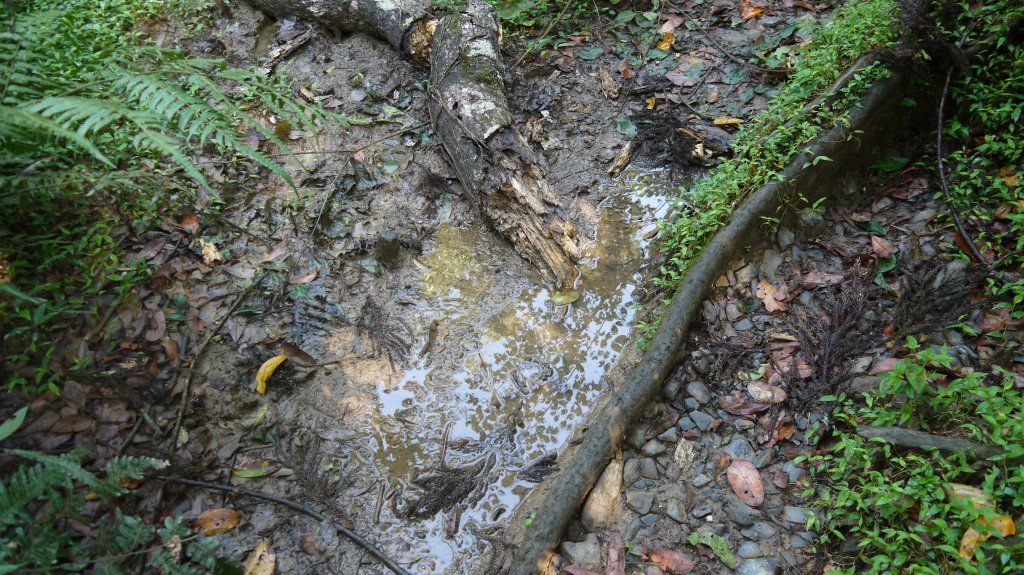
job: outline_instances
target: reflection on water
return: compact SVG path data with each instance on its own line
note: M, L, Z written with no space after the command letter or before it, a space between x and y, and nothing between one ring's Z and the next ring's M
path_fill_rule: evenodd
M433 300L422 339L441 347L447 325L467 324L474 326L475 341L447 341L453 361L446 364L431 352L415 358L398 383L379 387L380 415L379 468L391 481L407 484L415 473L436 465L444 428L450 425L448 464L458 464L488 453L497 454L498 463L463 515L463 524L490 525L505 518L533 485L516 478L516 471L561 446L604 389L602 381L629 342L641 263L649 256L650 240L642 237L641 229L666 213L666 198L676 187L664 173L626 174L603 188L597 239L586 249L580 294L558 294L525 283L511 294L498 293L495 250L508 248L491 244L490 234L445 225L436 235L437 248L423 256L422 290ZM412 527L394 522L395 537L405 528L414 531L425 553L434 557L418 566L424 572L443 569L466 542L464 529L454 540L445 539L441 515Z

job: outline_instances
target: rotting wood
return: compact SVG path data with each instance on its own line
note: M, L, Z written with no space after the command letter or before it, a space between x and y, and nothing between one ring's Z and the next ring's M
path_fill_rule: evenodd
M896 427L857 427L857 434L867 439L873 439L878 438L897 446L918 449L925 449L934 448L947 453L965 453L973 460L983 460L1001 455L1004 451L999 447L980 444L964 438L942 436L920 431L912 430Z
M505 93L504 66L499 47L499 25L493 8L483 0L471 0L465 11L434 20L429 17L430 1L420 0L354 0L350 2L333 2L326 0L249 0L254 7L276 16L292 15L344 30L365 32L381 38L422 64L429 64L431 70L430 107L431 120L463 187L487 222L557 288L570 288L579 276L578 264L580 249L575 228L566 217L560 201L548 184L546 167L515 127Z
M503 66L498 44L498 22L492 7L481 0L471 0L464 13L447 16L437 25L432 52L430 113L439 137L464 188L498 233L511 241L518 253L533 263L559 288L571 287L578 276L579 247L575 229L565 216L555 195L548 185L546 170L525 139L515 128L504 91Z

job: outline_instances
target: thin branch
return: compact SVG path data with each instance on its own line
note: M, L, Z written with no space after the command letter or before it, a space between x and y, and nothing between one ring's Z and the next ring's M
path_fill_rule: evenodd
M409 575L411 574L374 545L337 521L327 517L306 505L264 492L228 485L174 477L158 476L159 480L246 496L274 502L311 517L321 522L328 522L346 537L378 559L393 572L399 575Z
M970 254L975 261L985 267L989 268L987 260L982 256L974 242L965 229L961 218L952 200L944 168L942 145L942 139L944 127L944 108L954 67L949 67L947 72L938 107L936 143L936 159L939 177L945 200L946 206L950 213L957 229L964 241L970 249Z

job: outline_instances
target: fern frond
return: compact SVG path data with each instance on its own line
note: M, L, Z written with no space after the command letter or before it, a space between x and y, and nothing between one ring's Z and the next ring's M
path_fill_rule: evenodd
M44 134L78 146L102 163L110 167L114 167L114 163L96 147L91 140L51 119L42 114L18 107L0 106L0 143L13 139L29 139L35 134Z
M11 525L22 521L29 504L62 487L67 487L69 483L68 479L65 475L53 472L42 464L33 466L20 466L5 483L0 483L0 525Z
M84 456L84 452L77 450L58 455L51 455L30 450L8 449L3 452L13 455L38 462L43 464L48 472L60 475L67 481L77 481L94 490L99 490L103 487L101 481L93 474L82 467L80 461Z

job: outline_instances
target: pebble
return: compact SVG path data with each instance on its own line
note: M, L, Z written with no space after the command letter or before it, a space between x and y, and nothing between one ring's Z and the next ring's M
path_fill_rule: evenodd
M783 465L782 469L788 476L790 483L795 483L804 472L804 470L797 466L792 461L788 461Z
M651 564L646 566L644 570L644 575L665 575L665 572L661 568L656 565Z
M752 460L755 454L754 450L747 439L737 436L730 443L724 450L733 460Z
M704 300L703 305L703 314L705 319L708 324L714 324L719 316L719 311L716 305L708 300Z
M692 397L687 397L684 402L684 405L689 409L694 410L700 407L700 402Z
M734 324L734 328L738 331L748 331L753 329L754 325L752 321L748 318L744 318Z
M867 372L873 361L873 357L869 356L863 356L855 359L849 371L853 374L863 374Z
M791 246L795 239L795 233L787 227L783 226L780 226L776 234L778 246L780 250L785 250Z
M626 461L624 466L623 479L624 484L628 485L632 485L640 479L640 460L635 458Z
M666 510L667 516L678 523L683 524L686 522L686 506L680 499L672 499L668 504Z
M563 542L561 546L562 552L571 563L578 564L589 564L598 565L602 563L602 556L600 543L595 533L588 533L582 541L578 542Z
M783 510L783 517L785 521L792 523L799 523L801 524L806 523L810 515L810 513L804 508L786 505Z
M653 513L649 513L641 517L641 523L647 526L653 525L659 518L658 514Z
M707 375L710 371L710 363L708 359L702 355L698 357L694 357L694 359L692 362L692 366L694 370L697 374L703 375Z
M666 452L667 449L663 443L656 439L653 439L645 443L641 451L642 454L649 457L654 457Z
M736 279L734 286L741 291L745 290L756 276L757 272L756 268L752 265L748 264L737 271L735 275Z
M707 474L701 473L693 478L691 482L694 487L699 488L709 484L712 480Z
M755 457L751 460L754 466L759 469L770 464L774 458L776 453L776 447L772 447L760 451L756 453Z
M826 224L824 219L821 214L816 211L808 209L803 209L798 216L798 227L804 238L815 238L823 234L826 230Z
M711 400L712 396L706 385L701 381L692 381L686 385L686 390L690 397L702 404L708 403Z
M795 549L800 549L804 547L808 544L808 540L804 538L803 534L797 533L789 536L789 544L790 548Z
M747 419L741 418L737 418L732 422L735 428L741 431L750 429L754 427L755 423Z
M685 416L680 418L676 425L680 431L688 431L695 428L697 426L689 416Z
M626 504L638 513L642 515L649 513L654 503L654 494L647 491L635 490L626 491Z
M707 431L710 427L714 420L712 417L700 411L694 411L689 414L689 416L701 431Z
M733 496L729 496L726 500L724 511L731 521L741 526L746 527L753 525L755 516L760 514L760 512Z
M659 475L655 461L653 459L645 457L640 459L640 475L645 478L652 479L657 479Z
M679 391L682 386L682 381L676 377L670 380L663 386L662 391L663 397L667 400L671 401L677 396Z
M761 557L762 553L758 544L751 541L747 541L742 543L741 543L737 551L737 555L741 558L746 559L752 559Z
M775 280L777 271L779 267L783 262L782 256L776 251L772 249L768 249L764 252L759 269L762 278L773 280Z
M608 526L612 516L619 502L619 494L622 488L623 474L623 462L619 460L612 460L608 465L588 497L581 512L581 522L588 531L597 531Z
M704 518L712 513L712 509L711 505L707 504L702 504L697 506L691 511L691 515L696 518Z
M676 427L672 427L667 430L658 436L658 439L662 441L672 443L676 442L679 438L678 431Z
M740 319L743 315L741 311L738 306L734 303L729 303L725 309L726 318L730 321L734 322Z
M777 529L772 524L765 522L756 522L751 528L753 532L754 532L762 538L769 538L773 536L777 533Z
M745 559L739 563L734 571L734 575L776 575L778 569L778 565L774 560L767 558L759 558L755 559Z

